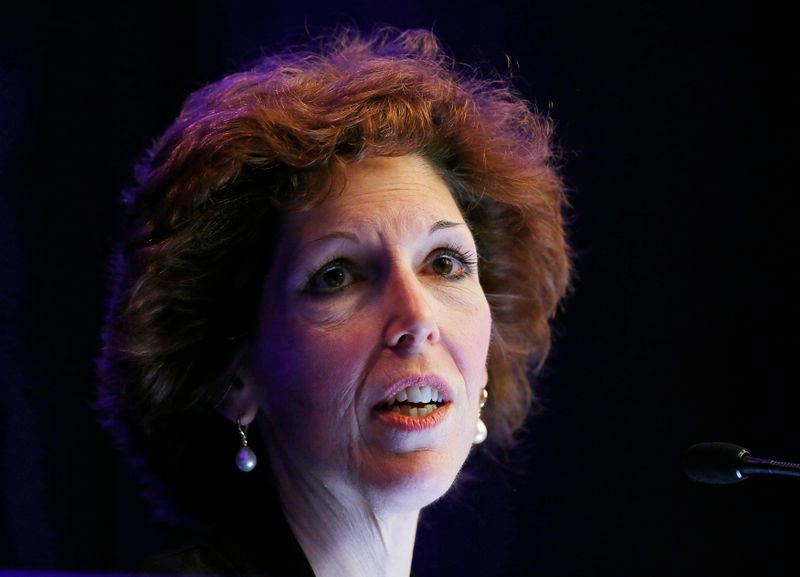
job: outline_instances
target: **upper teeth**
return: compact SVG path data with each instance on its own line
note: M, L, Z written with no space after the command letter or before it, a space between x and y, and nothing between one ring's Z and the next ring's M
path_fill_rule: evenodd
M442 401L442 396L437 389L426 385L421 387L413 386L407 387L397 392L393 397L388 400L389 405L399 402L423 403L423 404Z

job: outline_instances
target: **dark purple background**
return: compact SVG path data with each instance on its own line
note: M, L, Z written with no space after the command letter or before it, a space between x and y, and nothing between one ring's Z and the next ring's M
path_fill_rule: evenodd
M511 467L500 470L482 459L471 464L485 475L484 483L465 483L454 498L435 506L419 533L418 575L597 576L764 574L789 567L796 550L800 484L790 479L754 479L740 485L708 488L685 480L680 464L684 448L697 441L724 440L742 444L758 455L800 460L797 407L794 401L797 306L796 178L789 165L797 128L797 96L788 85L798 72L792 19L778 10L723 3L586 2L440 1L260 2L198 0L181 2L89 3L6 2L0 16L0 467L0 567L107 571L130 568L138 557L163 547L169 535L149 524L146 509L89 409L94 393L93 364L104 303L106 264L119 217L117 191L131 181L131 166L141 150L166 127L189 92L269 50L336 24L433 28L456 58L505 70L507 54L518 69L518 88L555 118L574 209L572 227L579 277L557 325L558 337L540 391L548 410L532 419Z

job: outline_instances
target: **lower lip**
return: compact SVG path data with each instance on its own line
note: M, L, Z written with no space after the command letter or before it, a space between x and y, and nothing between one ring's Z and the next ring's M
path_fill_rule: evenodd
M384 424L405 431L420 431L430 429L437 426L445 419L450 408L451 403L448 402L424 417L413 417L405 415L389 410L377 410L377 419Z

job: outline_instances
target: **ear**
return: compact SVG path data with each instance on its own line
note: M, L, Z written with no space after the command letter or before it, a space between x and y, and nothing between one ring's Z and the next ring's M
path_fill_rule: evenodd
M217 409L221 413L229 420L234 423L238 421L243 426L249 425L255 417L260 406L260 388L256 383L255 379L248 375L237 374L233 379L227 393Z

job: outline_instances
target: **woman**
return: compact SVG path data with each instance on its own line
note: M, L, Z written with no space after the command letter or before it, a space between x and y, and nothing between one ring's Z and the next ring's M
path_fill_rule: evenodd
M430 32L381 30L371 36L342 32L315 49L271 56L190 96L177 119L137 168L137 185L125 195L132 214L132 232L120 255L101 359L102 397L109 419L131 448L146 457L152 495L171 501L173 514L209 529L207 540L156 560L152 570L274 575L409 575L419 510L447 493L475 442L507 447L532 403L527 373L544 362L551 338L548 323L568 283L569 263L562 222L563 190L552 161L549 124L500 80L483 81L449 61Z

